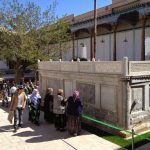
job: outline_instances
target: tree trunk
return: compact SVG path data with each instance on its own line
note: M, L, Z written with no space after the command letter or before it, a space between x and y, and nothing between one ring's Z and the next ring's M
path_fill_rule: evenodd
M18 60L15 66L15 82L18 84L20 84L24 82L24 77L21 65L21 62L19 61Z

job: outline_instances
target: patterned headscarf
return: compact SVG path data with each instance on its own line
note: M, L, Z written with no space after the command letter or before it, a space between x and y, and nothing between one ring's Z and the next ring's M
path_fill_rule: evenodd
M76 101L76 100L79 96L79 91L74 91L73 94L73 100Z
M34 89L30 97L30 102L32 102L35 106L38 105L39 101L38 101L41 97L38 90L36 89Z

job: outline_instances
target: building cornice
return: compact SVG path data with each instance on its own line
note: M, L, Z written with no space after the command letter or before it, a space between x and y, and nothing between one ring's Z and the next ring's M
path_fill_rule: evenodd
M136 11L140 14L138 15L145 15L145 16L150 14L150 2L145 3L141 3L139 0L138 2L134 2L124 6L118 8L114 8L111 13L107 13L107 16L106 14L104 15L100 15L102 16L98 15L97 18L97 25L105 24L116 23L121 15L129 13ZM77 22L77 21L72 24L71 27L71 31L74 32L80 29L88 28L92 28L94 26L94 22L93 18L88 18L88 16L86 20L84 17L84 20Z

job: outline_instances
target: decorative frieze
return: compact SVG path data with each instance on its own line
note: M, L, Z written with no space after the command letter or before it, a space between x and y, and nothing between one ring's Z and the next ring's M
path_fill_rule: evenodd
M65 71L78 72L83 72L100 73L107 73L118 74L122 74L122 62L120 61L108 61L110 62L106 61L88 62L89 61L83 62L71 62L67 61L57 62L58 61L54 62L47 61L45 62L40 62L38 63L39 67L38 68L42 70L45 69L43 70L59 71L63 71L61 72Z
M95 65L95 72L98 73L109 73L122 74L122 63L118 61L119 62L113 62L111 61L107 62L103 61L105 62L97 62Z
M94 70L94 66L93 62L83 62L79 64L79 72L94 72L94 71L93 68Z
M44 70L42 69L49 70L60 70L60 62L56 61L51 61L53 62L49 61L42 61L38 63L38 68Z
M38 65L39 70L43 70L48 71L48 70L55 71L59 71L64 72L62 71L73 72L83 72L88 73L86 72L93 73L100 73L117 74L122 74L126 76L141 75L150 75L150 61L129 61L124 61L124 58L123 61L103 61L87 62L89 61L83 62L71 62L67 61L57 62L59 61L51 62L49 61L39 62ZM129 70L129 74L128 72Z
M77 72L78 70L78 63L77 62L73 62L67 63L69 62L61 62L61 69L59 70L64 71L70 71Z
M129 63L129 74L130 76L137 75L150 75L150 61L144 61L146 62L138 61L140 62L135 61L137 62L131 61Z

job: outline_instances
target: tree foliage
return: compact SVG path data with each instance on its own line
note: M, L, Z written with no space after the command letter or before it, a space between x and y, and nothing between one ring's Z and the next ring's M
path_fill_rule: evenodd
M60 53L63 49L66 42L70 40L69 26L61 19L60 20L56 17L55 10L57 2L55 0L43 13L38 5L32 2L29 2L25 4L20 4L18 0L0 0L1 3L0 8L0 55L1 59L4 59L10 62L13 62L16 70L23 69L31 64L33 64L39 59L45 60L50 58L55 59L59 57ZM63 47L60 48L60 45L63 45ZM59 45L59 47L55 45Z

